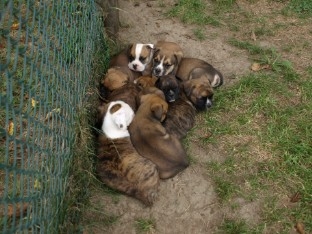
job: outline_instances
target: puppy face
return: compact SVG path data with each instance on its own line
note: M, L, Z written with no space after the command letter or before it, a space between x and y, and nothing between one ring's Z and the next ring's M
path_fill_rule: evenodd
M131 76L124 68L120 67L115 67L108 69L108 70L106 74L102 83L109 91L112 91L123 86L131 80Z
M128 66L129 68L134 71L143 72L148 64L151 62L153 55L154 44L133 44L129 47L128 54L129 61Z
M161 77L162 76L171 74L175 75L176 71L177 73L178 66L183 56L183 52L181 48L175 43L171 42L158 42L156 46L153 58L153 63L152 74L157 77Z
M159 77L155 84L157 88L158 88L163 91L164 95L167 102L173 102L178 98L180 90L179 87L179 83L175 76L173 75L167 75Z
M194 79L182 82L182 86L185 93L185 94L195 107L198 110L203 110L212 106L213 92L213 90L209 81L205 78L197 78L199 79Z

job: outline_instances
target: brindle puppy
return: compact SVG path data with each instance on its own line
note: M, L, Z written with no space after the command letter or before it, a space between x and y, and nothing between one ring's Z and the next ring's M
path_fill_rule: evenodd
M108 186L140 200L146 205L152 205L157 197L159 182L159 175L155 164L138 154L131 142L127 128L127 126L131 121L134 113L126 103L118 101L119 102L112 102L106 105L107 111L104 118L102 128L105 134L101 134L98 138L98 151L97 149L98 160L96 168L97 173L101 180Z
M157 87L164 92L167 101L169 105L167 115L165 120L162 124L166 129L168 133L173 135L180 139L186 136L187 132L194 126L195 122L196 109L195 108L185 95L183 91L180 91L180 83L174 75L170 75L160 77L156 83Z
M155 163L158 169L160 178L163 179L171 178L184 169L189 165L186 153L181 143L178 138L168 133L161 123L165 119L168 108L168 104L163 98L153 92L152 94L142 95L140 99L140 105L132 122L129 127L130 136L133 144L139 154Z

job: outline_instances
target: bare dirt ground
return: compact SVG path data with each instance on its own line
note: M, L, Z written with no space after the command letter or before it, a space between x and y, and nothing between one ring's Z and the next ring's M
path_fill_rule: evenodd
M98 223L93 225L85 224L84 233L101 233L124 234L137 233L135 226L137 219L151 219L155 225L153 233L167 234L184 233L189 234L216 233L220 224L224 219L239 216L245 220L247 224L257 223L259 219L259 211L260 207L257 201L250 202L240 198L235 202L241 206L234 214L220 203L215 190L214 185L207 171L205 163L211 161L223 161L229 153L221 142L216 144L201 144L199 138L208 133L200 127L204 120L201 115L197 115L196 126L190 138L187 148L188 153L197 162L191 164L187 169L172 179L161 181L158 200L149 209L133 198L121 195L117 202L110 196L97 191L91 192L91 207L103 208L103 213L119 217L117 222L110 225L102 225ZM194 36L192 25L183 24L177 19L170 19L163 16L166 7L161 7L158 1L131 1L119 0L120 8L120 20L124 27L120 28L119 37L125 43L139 42L146 43L154 43L161 39L175 42L181 45L186 56L201 58L207 61L220 70L225 78L224 86L229 86L239 79L239 77L250 72L251 63L246 52L229 45L226 41L235 35L224 27L205 26L205 40L201 41ZM249 7L247 1L239 1L242 7ZM87 222L96 216L90 212ZM172 6L173 1L166 1L166 5ZM255 14L262 9L255 7ZM222 89L215 92L222 92Z

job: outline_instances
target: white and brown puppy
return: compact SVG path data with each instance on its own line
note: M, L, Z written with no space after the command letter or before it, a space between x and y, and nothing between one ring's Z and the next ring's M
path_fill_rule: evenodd
M101 180L108 186L119 191L136 198L143 202L146 205L152 205L157 197L159 182L159 175L155 164L138 154L131 142L127 128L134 116L134 113L130 106L121 101L107 103L107 108L103 123L102 129L104 134L99 135L98 140L98 148L97 155L99 159L96 166L97 173Z
M171 178L184 169L189 165L186 153L179 139L168 133L161 123L166 118L166 114L169 106L162 96L155 93L142 95L140 98L140 106L132 122L129 127L130 137L133 144L139 154L155 163L158 169L160 178L163 179Z
M173 42L163 41L158 41L155 46L154 56L153 57L153 61L152 74L157 77L160 77L164 75L168 75L170 74L175 75L177 71L180 62L183 57L183 51L181 47L177 44Z
M128 51L128 60L129 58L128 66L130 69L137 72L141 72L142 75L151 75L152 64L152 60L154 52L154 45L152 44L147 44L137 43L129 46Z
M156 83L156 87L163 91L169 106L166 118L162 124L166 129L168 133L175 136L180 139L184 138L189 130L194 127L195 121L196 110L193 105L187 98L182 90L180 90L180 83L175 76L171 75L159 77Z
M178 78L184 81L197 78L204 77L208 80L213 88L220 87L223 83L223 76L220 71L219 71L210 64L200 59L194 58L182 58L178 69L176 75Z

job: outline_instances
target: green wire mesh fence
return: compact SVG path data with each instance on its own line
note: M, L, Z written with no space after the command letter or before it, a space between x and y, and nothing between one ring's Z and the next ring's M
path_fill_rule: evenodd
M87 89L92 83L93 62L95 54L108 47L98 45L105 42L103 30L102 19L93 0L1 0L0 5L0 145L0 233L58 233L58 228L62 221L61 215L67 183L68 173L73 157L73 145L75 138L75 121L79 108L84 101Z

